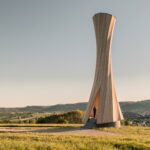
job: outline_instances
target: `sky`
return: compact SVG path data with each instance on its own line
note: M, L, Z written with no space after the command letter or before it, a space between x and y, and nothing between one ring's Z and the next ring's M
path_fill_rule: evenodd
M49 105L69 103L86 102L89 98L94 78L95 65L96 61L96 43L93 23L92 18L95 13L102 12L110 13L116 17L116 23L113 38L112 52L113 66L113 72L116 85L117 95L119 101L134 101L148 99L150 98L150 33L150 8L149 10L150 0L127 0L123 1L117 0L47 0L27 0L23 1L17 0L0 0L0 107L17 107L31 105Z

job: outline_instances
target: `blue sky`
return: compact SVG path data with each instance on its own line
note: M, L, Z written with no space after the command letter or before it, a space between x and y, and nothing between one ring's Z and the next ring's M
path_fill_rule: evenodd
M150 21L149 17L150 13L150 0L128 0L124 1L116 0L62 0L28 0L24 1L14 0L0 0L0 106L10 107L32 105L49 105L61 103L72 103L84 101L88 101L94 77L96 52L96 46L94 28L92 20L92 16L98 12L105 12L110 13L116 17L116 24L113 39L112 53L113 55L113 71L116 84L116 88L119 101L124 101L148 99L150 98L150 77L150 71L149 67L150 61L149 57L150 55Z

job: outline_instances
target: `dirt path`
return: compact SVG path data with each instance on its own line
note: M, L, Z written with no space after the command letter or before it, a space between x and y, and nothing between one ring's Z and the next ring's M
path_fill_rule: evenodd
M29 132L30 130L23 129L19 129L9 128L0 128L0 133L18 133L25 132Z
M39 128L37 129L27 129L11 128L0 128L0 133L24 133L28 132L37 133L46 133L58 135L60 134L61 135L74 135L79 136L83 135L84 136L101 136L103 135L114 136L118 135L117 136L120 134L115 133L100 131L93 129L67 129L63 128L49 129L48 128L44 129Z
M64 131L66 130L59 131L61 130L52 132L47 130L48 133L56 134L67 135L77 135L75 136L79 135L78 136L84 135L82 136L99 136L106 135L115 136L119 134L108 132L100 131L93 129L79 129L77 130L70 130Z

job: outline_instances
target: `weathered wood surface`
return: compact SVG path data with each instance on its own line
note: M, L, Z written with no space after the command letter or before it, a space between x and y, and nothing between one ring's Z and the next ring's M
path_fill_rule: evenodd
M95 76L93 85L86 112L84 118L84 123L86 123L89 117L94 115L93 114L93 108L96 107L96 114L97 124L101 124L115 122L119 121L123 119L122 113L120 109L119 103L118 103L116 94L114 82L112 72L112 56L111 52L112 38L114 28L116 19L115 18L115 17L109 14L103 13L99 13L95 15L94 14L93 19L95 30L97 49L97 54L96 63Z

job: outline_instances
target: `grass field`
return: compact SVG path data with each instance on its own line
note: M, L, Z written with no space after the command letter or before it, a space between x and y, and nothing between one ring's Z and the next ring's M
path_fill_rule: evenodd
M150 128L146 127L122 127L118 129L112 128L95 129L97 130L97 132L101 131L113 133L115 134L115 136L107 135L96 136L76 135L78 136L72 135L66 135L47 133L15 133L0 133L0 150L118 150L150 150ZM39 125L27 125L26 128L30 127L31 128L44 128L42 127L51 128L80 128L80 125L59 125L53 124L55 125L47 125L49 124L41 126ZM14 127L11 126L10 128L19 128L24 127L26 126L20 125L14 125ZM5 125L1 125L1 129L4 126L5 126L7 129L9 125Z

